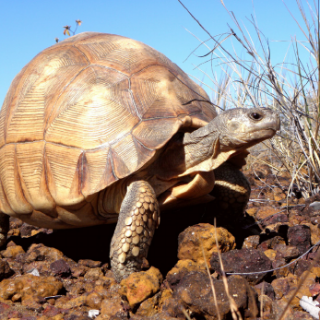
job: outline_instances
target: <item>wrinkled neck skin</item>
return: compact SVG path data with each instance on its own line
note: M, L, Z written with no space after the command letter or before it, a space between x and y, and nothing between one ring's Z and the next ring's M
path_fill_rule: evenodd
M231 137L224 132L224 124L213 119L208 125L197 130L191 133L179 133L174 136L152 166L154 172L160 179L167 180L192 174L199 171L206 172L212 171L236 153L246 150L247 143Z

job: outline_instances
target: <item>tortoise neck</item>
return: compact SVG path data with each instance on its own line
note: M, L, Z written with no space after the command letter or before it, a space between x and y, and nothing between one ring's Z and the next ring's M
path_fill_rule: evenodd
M187 172L191 174L193 168L198 168L193 171L208 171L212 170L206 167L201 170L201 163L212 158L213 155L220 151L220 146L217 133L210 133L205 130L201 130L205 133L201 136L199 133L195 138L191 133L177 133L168 144L155 163L154 168L156 175L162 179L169 180L185 175ZM200 164L200 170L198 169ZM196 131L203 129L201 128Z

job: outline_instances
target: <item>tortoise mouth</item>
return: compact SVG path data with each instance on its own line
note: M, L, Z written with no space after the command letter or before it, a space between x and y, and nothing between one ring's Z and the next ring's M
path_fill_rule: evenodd
M278 129L275 129L274 127L272 128L267 128L253 131L248 134L249 135L249 139L244 139L247 140L250 144L253 139L256 144L258 140L260 142L266 139L268 139L274 136L276 133Z

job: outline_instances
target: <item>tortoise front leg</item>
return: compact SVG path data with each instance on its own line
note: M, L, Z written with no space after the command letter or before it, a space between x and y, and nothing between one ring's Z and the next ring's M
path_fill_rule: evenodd
M241 171L237 167L230 163L226 162L216 169L214 170L215 178L215 184L213 189L210 194L216 198L214 201L214 205L216 209L216 212L221 212L227 220L232 221L237 220L243 218L243 214L250 197L251 189L250 185L247 179Z
M111 243L110 251L111 267L117 281L119 282L134 272L140 271L143 259L147 257L148 251L155 229L158 225L160 220L160 214L158 204L154 190L148 182L142 181L133 181L127 188L127 192L122 203L117 224Z
M0 247L4 245L6 241L7 237L7 233L9 229L9 216L1 212L0 213Z

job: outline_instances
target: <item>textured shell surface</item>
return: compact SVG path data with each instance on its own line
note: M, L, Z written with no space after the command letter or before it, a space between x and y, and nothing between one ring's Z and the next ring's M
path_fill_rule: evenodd
M216 115L214 108L204 100L209 99L204 90L197 85L178 67L162 54L143 43L117 35L87 32L72 37L44 50L22 69L13 81L6 96L0 116L0 211L13 215L39 214L44 211L48 216L56 207L73 206L80 204L86 204L92 195L135 172L154 156L156 150L164 146L171 137L178 131L186 117L206 123Z

